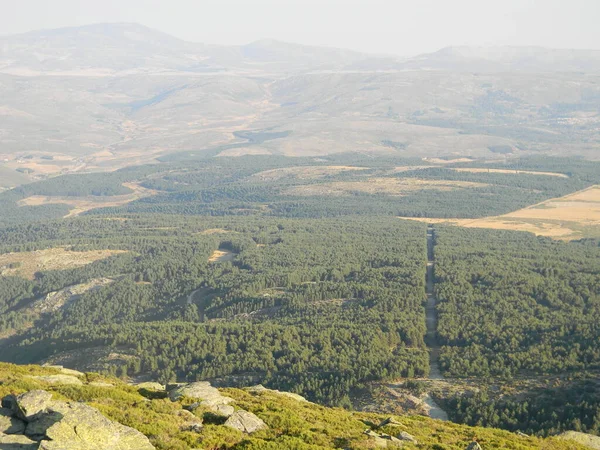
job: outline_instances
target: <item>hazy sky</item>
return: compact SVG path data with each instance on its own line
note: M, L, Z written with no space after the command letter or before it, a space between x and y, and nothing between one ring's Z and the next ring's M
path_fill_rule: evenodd
M534 45L563 48L600 48L600 0L160 0L0 0L0 34L10 34L44 28L53 28L103 22L137 22L190 41L220 44L243 44L259 39L268 38L313 45L323 45L348 48L368 52L408 55L432 51L451 45Z

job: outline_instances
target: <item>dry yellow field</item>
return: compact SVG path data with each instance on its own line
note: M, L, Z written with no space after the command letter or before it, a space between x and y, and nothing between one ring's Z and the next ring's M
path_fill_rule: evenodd
M0 255L0 275L6 276L17 275L30 279L34 279L34 274L39 271L56 270L62 270L86 265L99 260L107 258L113 255L127 253L122 250L97 250L81 252L70 251L64 248L54 248L50 249L40 250L29 252L8 253ZM11 268L7 267L11 264L17 264L19 267Z
M499 169L477 168L451 168L451 170L459 172L482 173L491 173L514 174L526 174L547 176L551 176L565 178L570 178L565 174L553 172L543 172L531 171L517 170Z
M400 196L408 192L425 189L441 190L446 191L463 188L473 188L487 186L481 183L447 180L427 180L412 178L382 178L371 178L364 181L335 182L316 184L295 186L284 192L287 195L312 196L319 196L323 195L332 196L336 196L351 195L352 192L362 192L370 194L378 194L395 195Z
M451 164L455 163L472 162L473 160L474 159L467 158L463 158L447 159L449 160L437 158L423 158L423 161L425 161L429 163L438 164Z
M37 195L28 197L17 202L19 206L37 206L47 204L66 204L73 207L65 217L72 217L93 209L105 207L120 206L141 198L156 195L159 191L144 188L134 183L123 183L123 186L130 188L133 192L129 194L114 196L97 196L75 197L51 196L41 196Z
M215 250L211 255L208 260L208 262L219 262L230 261L234 259L235 254L229 251Z
M445 223L470 228L483 228L528 231L537 235L550 237L563 240L572 240L584 237L600 237L600 186L593 186L584 190L562 197L549 200L514 212L499 216L476 219L466 219L404 218L429 223Z
M365 167L344 166L304 166L300 167L292 167L273 169L257 173L251 176L251 179L265 181L273 181L285 178L310 179L316 179L346 171L350 171L365 170Z

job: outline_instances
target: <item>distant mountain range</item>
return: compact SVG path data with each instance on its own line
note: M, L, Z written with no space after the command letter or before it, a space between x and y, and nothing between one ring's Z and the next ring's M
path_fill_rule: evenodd
M190 43L137 24L101 24L74 28L39 31L0 38L0 174L0 190L28 180L77 171L110 170L127 165L156 162L156 158L175 153L232 156L246 154L323 155L342 152L394 153L409 157L468 156L498 158L497 148L502 148L501 158L537 153L600 158L600 51L587 50L558 50L528 47L469 48L453 47L407 59L264 40L241 46L219 46Z
M46 73L99 75L158 72L184 72L241 71L255 72L267 70L281 72L316 70L441 70L475 72L523 71L532 72L600 72L600 50L562 50L533 47L448 47L434 53L421 55L407 59L374 56L347 50L299 45L270 40L263 40L240 46L218 46L187 42L138 24L118 23L38 31L0 38L0 72L21 75Z

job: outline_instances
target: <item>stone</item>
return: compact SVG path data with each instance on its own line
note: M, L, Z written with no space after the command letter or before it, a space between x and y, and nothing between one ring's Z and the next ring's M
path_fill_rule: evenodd
M252 413L244 410L238 410L233 413L227 420L224 424L226 426L247 433L252 433L258 431L262 429L268 428L266 424L258 417Z
M396 436L399 440L403 441L407 441L416 444L418 444L417 440L412 435L407 432L403 431L402 431Z
M15 416L28 422L34 420L41 413L45 411L52 401L52 394L43 390L33 390L16 396L14 409L13 409Z
M13 416L13 410L5 408L0 408L0 433L7 434L22 434L25 429L25 422Z
M369 429L365 430L365 434L371 437L376 447L383 448L397 448L403 446L403 442L399 439L388 434L382 433L377 433Z
M308 400L302 396L298 394L290 392L276 390L272 390L264 387L264 386L259 384L245 389L246 391L256 395L264 393L269 392L284 396L295 399L295 400L304 402L308 402Z
M201 424L194 423L189 425L184 426L182 430L185 431L189 431L197 433L199 433L202 431L203 427L203 425Z
M0 449L5 450L38 450L38 443L29 439L25 436L16 434L6 434L0 433Z
M69 375L50 375L46 376L37 376L31 377L37 380L48 384L55 385L76 385L80 386L84 384L80 379L75 376Z
M383 426L390 425L403 425L392 417L390 417L379 423L378 428L385 427Z
M144 382L135 385L136 388L141 389L151 390L158 391L163 391L165 390L165 386L160 384L161 383L153 382Z
M233 406L229 405L224 405L220 404L222 405L218 405L210 406L209 405L208 410L212 413L219 416L228 418L234 414L235 410Z
M40 442L39 450L99 450L103 449L120 450L151 450L155 449L146 436L134 429L112 421L103 416L99 411L83 403L71 402L54 402L48 410L62 415L61 419L46 430L47 439Z
M478 443L474 441L469 444L466 450L482 450L482 448Z
M209 407L211 406L223 404L228 404L234 401L232 398L224 396L219 392L219 390L213 387L207 382L196 382L192 383L186 384L177 387L169 392L169 396L172 401L175 401L185 397L194 399L201 400L200 405Z

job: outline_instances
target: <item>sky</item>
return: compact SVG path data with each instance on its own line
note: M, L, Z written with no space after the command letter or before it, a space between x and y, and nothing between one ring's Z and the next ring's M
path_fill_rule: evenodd
M600 49L600 0L161 0L0 0L0 34L6 35L34 30L110 22L133 22L148 26L186 40L211 44L237 45L267 38L303 44L346 48L370 53L408 56L435 51L446 46L461 45L495 46L504 45L532 45L546 47Z

